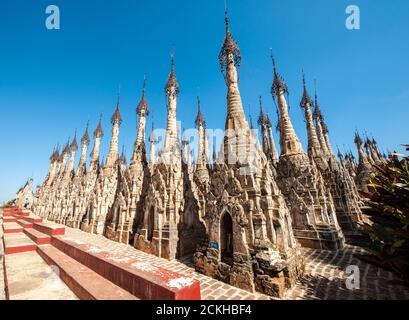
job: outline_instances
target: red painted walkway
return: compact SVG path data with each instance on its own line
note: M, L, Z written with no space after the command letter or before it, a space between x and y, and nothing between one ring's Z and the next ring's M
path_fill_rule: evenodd
M42 219L20 208L9 208L3 210L3 237L5 257L5 277L6 294L14 289L9 287L7 281L8 258L12 255L15 261L16 255L26 252L35 252L53 268L57 268L59 276L78 298L90 300L133 300L137 299L160 300L197 300L201 299L200 282L196 279L163 268L153 267L138 259L126 259L114 253L97 248L89 244L65 237L65 227L57 224L42 221Z

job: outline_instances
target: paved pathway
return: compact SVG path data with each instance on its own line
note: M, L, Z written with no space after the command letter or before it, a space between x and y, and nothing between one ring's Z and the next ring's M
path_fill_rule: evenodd
M391 273L372 265L366 263L356 258L353 253L364 253L364 250L358 247L347 245L345 249L337 252L309 249L303 249L306 256L306 274L293 289L287 292L286 298L300 300L393 300L397 299L402 300L409 300L409 289L404 287L390 284L390 280L396 280L396 277ZM359 289L351 290L347 289L346 284L346 280L352 274L345 272L347 267L353 265L358 266L359 270Z
M77 229L66 227L66 236L80 241L89 243L93 245L115 253L124 256L141 259L155 266L159 266L197 279L201 282L201 289L202 299L207 300L218 300L222 299L231 300L270 300L270 297L257 293L253 294L249 292L242 290L196 272L193 267L180 261L169 261L140 251L129 245L118 243L108 239L100 235L90 234Z
M396 279L393 274L361 261L355 257L353 253L362 253L363 249L348 244L345 249L337 252L311 249L303 249L306 257L306 272L304 277L286 294L285 299L292 300L298 300L313 299L317 300L354 299L409 299L409 288L389 284L390 281ZM258 299L267 300L271 298L261 294L244 291L196 272L189 261L168 261L140 251L129 245L121 244L110 240L100 235L90 234L77 229L66 227L66 236L81 241L112 251L120 255L142 259L156 266L160 266L195 278L201 282L202 298L208 300L220 300L224 299L239 300L249 300ZM348 265L357 265L360 272L360 288L355 290L346 289L346 280L349 275L345 272ZM0 266L0 300L4 299L3 264L1 261ZM2 243L0 243L0 261L2 258Z
M354 257L353 253L362 253L364 250L348 244L344 250L334 252L330 251L309 249L303 249L306 256L306 272L304 277L286 294L285 299L294 300L315 299L319 300L352 299L409 299L409 289L389 284L390 280L396 279L392 273L368 264ZM249 293L198 273L194 269L191 265L176 261L169 261L144 253L130 246L112 241L102 236L86 233L76 229L66 228L66 234L70 237L92 243L93 245L116 252L122 255L140 258L155 265L164 267L177 272L192 276L201 281L203 299L213 300L228 299L270 299L265 295ZM350 290L346 288L346 280L349 275L345 272L348 265L357 265L360 272L360 289Z

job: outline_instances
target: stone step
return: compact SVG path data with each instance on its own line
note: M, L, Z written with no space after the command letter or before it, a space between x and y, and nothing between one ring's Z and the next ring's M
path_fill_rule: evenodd
M30 252L26 252L8 255L4 257L6 292L8 299L13 300L78 300L78 298L59 277L56 271L57 267L54 268L46 263L35 250Z
M24 220L28 222L35 223L41 223L43 222L42 218L35 216L27 216L29 217L24 217Z
M50 236L54 236L63 235L65 234L65 227L63 227L59 225L51 223L34 223L33 227L34 229Z
M17 212L19 213L14 213L14 217L19 218L27 217L31 214L28 212Z
M24 229L24 233L33 241L38 245L43 245L52 243L51 242L51 236L48 235L34 229Z
M13 217L14 219L14 213L3 212L3 216L4 218L9 217Z
M57 248L79 262L83 264L108 280L141 299L146 300L200 300L201 296L200 291L200 282L196 279L179 274L160 267L157 267L139 259L125 257L116 255L116 254L64 236L52 237L51 243Z
M17 223L18 224L24 228L24 229L33 228L33 223L25 221L26 220L18 220Z
M50 265L54 265L58 267L59 275L66 285L82 300L139 300L139 299L106 279L89 268L80 263L51 245L45 245L37 247L37 251L42 258Z
M5 233L4 236L4 251L6 255L11 254L13 254L36 250L37 246L33 241L28 238L25 234L21 232L22 233L11 233L9 234Z
M3 230L4 234L16 233L20 233L23 231L23 227L17 223L15 222L4 222L3 225Z
M14 216L10 217L4 217L3 219L3 223L14 222L18 221L17 220Z

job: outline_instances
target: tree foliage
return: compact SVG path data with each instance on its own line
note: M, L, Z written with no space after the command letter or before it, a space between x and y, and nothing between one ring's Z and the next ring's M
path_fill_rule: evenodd
M367 193L362 194L366 199L366 206L363 211L368 217L371 223L365 223L363 227L364 232L370 237L371 241L369 245L366 249L370 255L361 256L364 260L396 273L402 280L405 285L409 285L409 232L408 228L409 222L409 157L395 154L384 164L375 167L375 171L370 180Z

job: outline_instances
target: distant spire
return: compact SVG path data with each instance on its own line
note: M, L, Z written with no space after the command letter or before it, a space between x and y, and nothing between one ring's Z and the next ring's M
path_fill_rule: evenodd
M102 113L100 113L100 116L98 125L94 132L94 137L97 138L101 138L105 135L104 134L102 127Z
M300 106L303 108L307 107L312 105L312 101L308 93L307 87L306 85L305 74L303 70L302 72L303 90L303 94L302 99L300 103Z
M156 144L159 142L156 139L154 132L154 123L152 120L152 125L151 134L149 138L149 141L152 143Z
M355 134L355 138L354 141L357 146L361 146L362 144L362 140L358 132L356 130Z
M63 150L62 151L61 155L65 154L69 152L70 138L68 138L68 140Z
M147 78L145 74L144 77L142 92L142 96L140 101L137 106L136 110L136 114L141 115L141 113L145 113L145 115L149 115L150 109L149 111L149 106L147 101L145 93L146 93L146 86Z
M125 148L124 144L122 147L122 151L120 159L120 163L125 164L126 164Z
M52 154L50 158L50 160L52 163L58 160L60 155L59 154L59 144L57 144L57 145L54 149Z
M171 71L168 78L165 88L165 91L166 95L169 95L173 93L178 96L180 90L179 89L179 84L177 80L175 72L174 54L174 50L172 47L171 56ZM174 93L172 90L172 88L174 88Z
M203 126L201 127L205 127L206 126L205 121L203 115L201 111L201 107L200 98L198 95L197 99L198 109L197 116L195 121L196 127Z
M78 150L78 146L76 138L77 130L76 128L75 131L74 137L70 146L71 151L76 151Z
M288 93L288 88L283 79L279 74L277 70L275 58L274 59L272 48L270 48L270 56L272 60L274 71L274 78L273 83L271 88L271 92L273 96L278 96L281 92L286 93Z
M84 133L84 134L81 139L81 143L84 145L89 145L90 141L89 132L88 134L89 121L87 121L86 129Z
M111 118L111 123L113 124L118 123L120 125L122 122L122 118L120 112L120 86L119 88L117 100L116 108L114 113Z
M260 113L258 121L258 124L264 126L262 125L267 125L267 119L264 113L262 103L262 97L260 94L259 98L260 112Z

